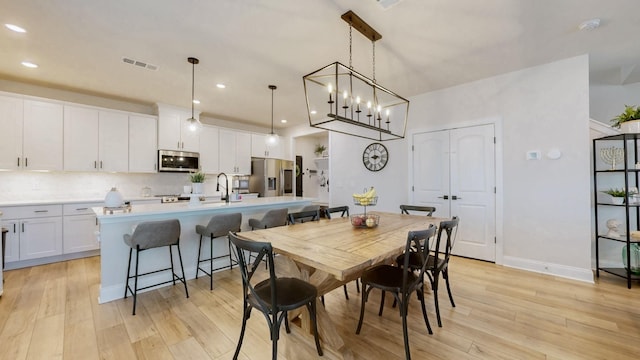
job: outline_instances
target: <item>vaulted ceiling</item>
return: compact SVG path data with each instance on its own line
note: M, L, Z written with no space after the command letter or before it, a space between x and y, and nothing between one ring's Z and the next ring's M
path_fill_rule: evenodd
M3 27L0 31L0 78L66 89L147 104L159 102L188 108L191 104L191 67L186 58L194 55L201 61L195 68L195 96L202 102L195 107L209 117L266 126L270 123L271 93L267 86L276 83L275 102L276 128L307 123L302 76L334 61L349 64L349 27L339 16L351 9L383 36L375 45L375 73L378 83L406 97L582 54L590 54L590 82L621 84L640 81L640 48L638 44L640 3L636 0L324 0L143 0L128 1L80 0L50 1L26 0L0 0L0 21L25 27L27 33L15 33ZM372 44L359 33L353 31L353 67L361 73L372 76ZM600 18L600 27L591 31L579 31L579 24L593 18ZM154 70L125 63L123 57L158 67ZM20 63L26 60L39 64L37 69L24 68ZM226 89L216 88L217 82L226 84ZM279 119L288 119L287 125L279 124ZM396 2L386 9L382 4Z

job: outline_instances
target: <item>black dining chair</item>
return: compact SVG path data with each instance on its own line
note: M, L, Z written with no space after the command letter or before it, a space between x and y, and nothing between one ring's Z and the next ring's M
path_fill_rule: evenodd
M318 295L316 287L305 281L295 278L276 277L272 244L265 242L255 242L239 238L236 234L229 232L229 239L234 246L242 278L243 290L243 317L240 335L233 360L238 358L246 328L246 324L253 308L263 313L269 326L272 343L272 359L277 360L277 343L279 339L279 330L284 320L287 332L290 332L288 325L287 312L305 305L309 313L318 354L323 355L319 340L316 317L316 299ZM263 258L268 262L269 278L260 282L253 281L253 277L260 262ZM248 263L245 257L246 252L257 253L257 260L252 264Z
M427 206L405 205L400 205L401 213L404 214L410 214L409 210L410 211L419 212L426 212L426 216L432 216L432 215L434 211L435 213L436 209L435 207Z
M456 306L453 298L450 284L448 271L451 252L455 242L459 221L459 217L454 217L450 220L442 221L439 226L436 240L430 250L427 259L426 273L429 278L434 297L434 303L436 311L438 326L442 327L439 305L438 292L440 274L444 278L446 285L449 298L452 307ZM400 266L407 268L413 271L417 271L423 267L422 258L417 256L413 253L409 254L407 264L406 253L401 255L396 259L396 263Z
M307 210L302 209L301 211L296 212L288 213L288 220L289 224L301 223L311 221L318 221L320 218L320 211L319 206L315 209Z
M427 258L429 254L428 246L424 246L436 234L436 228L431 224L427 230L409 231L405 247L405 253L414 253L423 261L423 265L417 274L409 270L409 256L405 257L404 267L398 267L384 264L365 270L360 278L363 286L360 314L356 334L360 333L362 326L365 310L365 305L371 290L375 288L392 293L399 306L400 314L402 318L403 332L406 360L411 359L408 339L407 318L408 304L411 294L415 291L420 301L424 320L429 334L433 334L427 315L424 298L424 274L426 270ZM380 315L382 310L383 302L381 302Z
M329 219L333 218L332 217L331 214L334 213L340 213L340 217L349 217L349 207L347 206L338 206L334 207L331 207L324 210L324 216ZM348 301L349 300L348 291L346 284L343 286L345 297ZM360 293L360 288L359 279L355 280L357 292Z

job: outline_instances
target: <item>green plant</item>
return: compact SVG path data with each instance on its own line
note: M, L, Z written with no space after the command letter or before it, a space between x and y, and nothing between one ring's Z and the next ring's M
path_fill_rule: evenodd
M321 144L317 144L315 147L314 153L319 156L322 155L323 152L326 151L326 147L325 146Z
M198 172L192 173L190 175L190 179L192 183L200 183L204 182L205 178L205 174L199 171Z
M624 189L617 189L611 188L611 189L604 191L603 192L614 197L625 197L627 193Z
M640 120L640 106L633 106L625 105L625 110L620 114L614 118L609 121L613 124L611 126L615 128L620 128L620 125L625 122L635 120Z

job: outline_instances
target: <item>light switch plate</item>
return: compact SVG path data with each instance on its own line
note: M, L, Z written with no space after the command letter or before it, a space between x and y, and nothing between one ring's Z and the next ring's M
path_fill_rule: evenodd
M526 155L526 159L529 160L540 160L541 158L541 153L539 150L535 150L533 151L527 151Z

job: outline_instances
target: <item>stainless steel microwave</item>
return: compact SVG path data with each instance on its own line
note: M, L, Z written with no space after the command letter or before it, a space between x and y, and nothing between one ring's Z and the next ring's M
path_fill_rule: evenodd
M176 151L168 150L158 150L158 164L160 172L194 172L199 170L199 153L195 152Z

